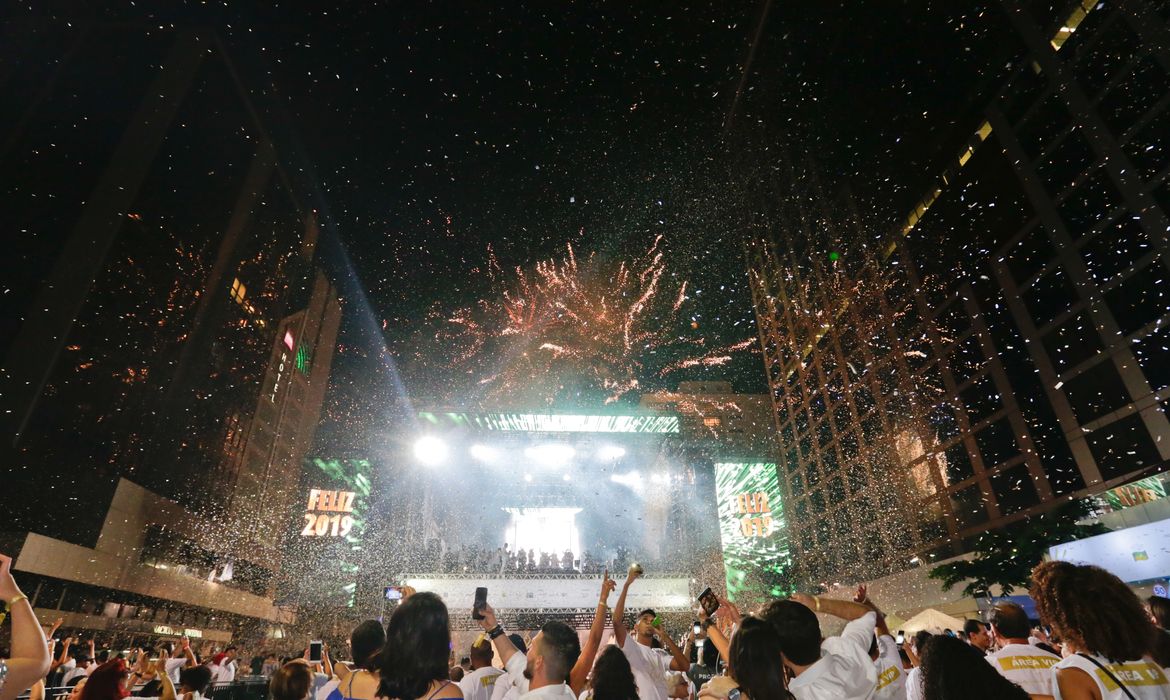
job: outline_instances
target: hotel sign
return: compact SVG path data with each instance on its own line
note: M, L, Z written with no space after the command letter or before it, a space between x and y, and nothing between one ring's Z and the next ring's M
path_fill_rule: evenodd
M189 638L203 638L202 630L190 628L175 628L165 625L155 625L152 630L156 634L170 636L185 636Z

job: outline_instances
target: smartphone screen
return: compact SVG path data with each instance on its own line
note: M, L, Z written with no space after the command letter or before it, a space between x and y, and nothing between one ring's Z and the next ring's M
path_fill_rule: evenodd
M708 586L699 597L698 600L704 611L708 616L712 615L719 608L719 602L712 590Z
M385 588L385 598L390 601L402 600L403 597L401 588L397 586L389 586Z
M309 662L320 662L322 659L322 641L318 640L310 641L309 652Z
M476 587L475 596L472 611L472 618L476 620L481 620L485 618L480 612L487 603L487 587Z
M696 635L700 634L702 630L702 625L698 622L693 623L693 634Z

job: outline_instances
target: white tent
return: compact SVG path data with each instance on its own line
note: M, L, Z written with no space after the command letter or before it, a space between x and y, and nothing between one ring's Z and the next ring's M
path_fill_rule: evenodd
M904 622L899 628L909 636L921 630L925 630L934 633L941 633L947 629L958 631L963 630L964 620L956 618L932 608L927 608Z

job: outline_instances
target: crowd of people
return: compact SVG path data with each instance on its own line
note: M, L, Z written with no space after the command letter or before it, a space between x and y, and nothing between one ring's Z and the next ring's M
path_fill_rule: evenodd
M574 628L559 620L547 620L529 640L505 629L488 601L476 609L483 630L457 664L447 607L435 593L409 591L384 625L372 620L356 626L349 640L349 662L331 662L328 652L267 663L270 700L441 700L538 700L542 698L585 700L665 700L672 697L747 700L907 699L1170 700L1170 599L1151 597L1144 602L1117 577L1097 567L1052 561L1035 568L1030 589L1040 625L1015 603L998 602L985 621L969 620L961 631L920 632L900 644L863 584L851 600L800 594L772 601L746 616L724 598L713 614L697 610L698 624L675 640L654 610L641 610L627 621L626 599L642 570L632 566L611 611L609 601L618 584L604 573L592 624L583 643ZM203 660L185 640L175 649L159 648L157 659L140 650L130 658L96 659L90 649L54 655L29 604L9 572L10 559L0 556L0 595L12 624L12 654L0 662L0 700L12 700L31 688L32 700L42 700L48 674L62 672L76 682L69 700L120 700L132 694L163 700L203 700L212 684L236 674L234 649ZM840 635L824 637L819 616L838 618L846 623Z
M458 548L447 548L438 540L429 543L422 567L446 574L457 573L470 573L492 575L539 574L544 575L564 573L600 574L608 568L623 571L632 560L632 550L622 546L615 547L607 558L600 557L589 551L579 554L568 549L558 552L546 552L535 549L513 549L507 544L495 548L463 545ZM653 568L656 563L643 557L642 561Z

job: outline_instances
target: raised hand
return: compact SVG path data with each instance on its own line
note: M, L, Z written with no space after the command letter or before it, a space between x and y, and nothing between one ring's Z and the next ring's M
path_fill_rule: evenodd
M608 568L605 568L601 590L601 602L603 603L607 600L609 595L616 589L616 582L608 576Z
M863 583L858 585L857 589L853 598L854 602L864 604L868 602L867 585Z
M727 619L734 624L737 625L742 622L742 614L736 605L725 598L717 597L721 606L715 613ZM722 614L721 611L727 611Z
M480 609L480 614L483 618L478 621L481 627L486 631L492 630L498 623L494 610L489 604L485 603Z

